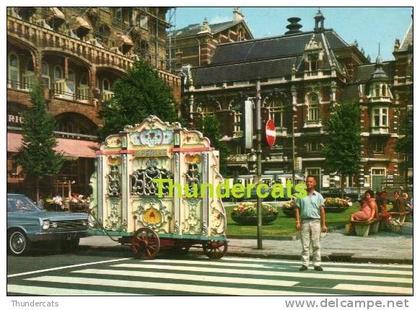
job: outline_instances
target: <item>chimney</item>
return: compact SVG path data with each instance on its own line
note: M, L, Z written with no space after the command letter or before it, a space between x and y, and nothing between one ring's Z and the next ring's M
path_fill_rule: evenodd
M236 8L234 8L233 13L233 21L238 22L242 21L244 18L244 16L238 7Z
M317 13L314 18L315 22L314 32L323 32L324 30L324 22L325 18L322 13L320 9L319 9Z
M302 26L299 22L301 19L298 17L291 17L286 20L288 20L290 24L285 27L288 29L290 29L284 34L287 35L301 33L303 32L299 29L303 27Z

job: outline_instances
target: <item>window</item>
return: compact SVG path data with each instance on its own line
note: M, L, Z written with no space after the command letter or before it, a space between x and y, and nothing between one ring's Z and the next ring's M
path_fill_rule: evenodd
M103 79L102 84L102 89L105 90L109 90L107 91L111 90L111 85L108 79Z
M275 98L270 102L268 106L269 114L269 118L273 120L277 128L284 128L285 126L285 121L284 123L285 115L284 117L285 110L285 106L282 100Z
M19 84L19 60L18 56L14 53L10 53L8 59L8 75L9 85L13 88L17 88Z
M54 68L54 79L55 81L59 80L63 78L63 71L61 67L62 66L56 65Z
M241 113L236 111L234 111L234 132L236 133L240 132L241 128Z
M380 85L378 84L376 85L375 86L375 97L379 97L380 95Z
M141 28L148 29L148 16L146 15L141 15L140 18L139 23Z
M372 126L375 127L388 127L388 108L375 108L373 109Z
M114 11L114 20L118 22L121 22L123 18L122 12L122 8L115 8Z
M312 72L317 70L318 69L317 67L318 55L316 54L312 54L308 55L308 68L309 72Z
M43 62L42 65L41 74L41 78L43 85L49 88L50 88L50 82L49 67L48 63Z
M71 69L70 68L68 72L67 85L67 91L70 93L74 93L75 91L75 74L73 70Z
M372 145L372 151L375 153L383 154L384 152L384 143L379 141L375 141Z
M320 120L320 113L318 96L319 95L313 94L309 96L309 101L308 118L308 122L311 123L318 123Z
M387 89L386 85L382 85L382 96L385 96L383 97L387 96Z
M307 143L307 151L310 152L319 152L321 151L321 147L322 147L321 143L317 142L309 142L311 143Z

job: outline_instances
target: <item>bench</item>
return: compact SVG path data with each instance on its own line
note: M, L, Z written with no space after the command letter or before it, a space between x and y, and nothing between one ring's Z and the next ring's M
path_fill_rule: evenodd
M401 212L389 212L389 213L391 216L391 222L388 226L389 230L396 233L400 233L405 222L407 215L411 214L410 213L410 211L405 211Z
M378 232L379 228L379 223L378 219L374 218L372 220L368 221L351 221L352 224L354 228L354 230L357 236L367 237L368 235L373 234Z

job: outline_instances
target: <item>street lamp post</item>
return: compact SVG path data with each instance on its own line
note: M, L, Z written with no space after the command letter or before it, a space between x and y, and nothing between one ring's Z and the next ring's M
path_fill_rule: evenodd
M296 94L297 96L296 88L293 84L291 88L292 100L292 125L291 129L292 141L292 183L294 187L295 185L295 125L296 105Z
M260 95L261 87L259 79L256 84L256 117L257 121L256 124L257 146L256 154L257 156L257 187L261 180L262 169L261 160L261 155L262 151L261 146L262 135L261 112L261 93ZM257 193L257 249L263 249L262 242L262 217L261 198Z

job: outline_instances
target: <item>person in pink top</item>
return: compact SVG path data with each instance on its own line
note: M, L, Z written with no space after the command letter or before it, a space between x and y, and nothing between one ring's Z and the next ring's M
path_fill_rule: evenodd
M356 212L351 215L351 221L369 221L373 219L376 215L377 206L375 201L374 194L372 190L367 190L364 195L364 199L362 201L360 210Z

